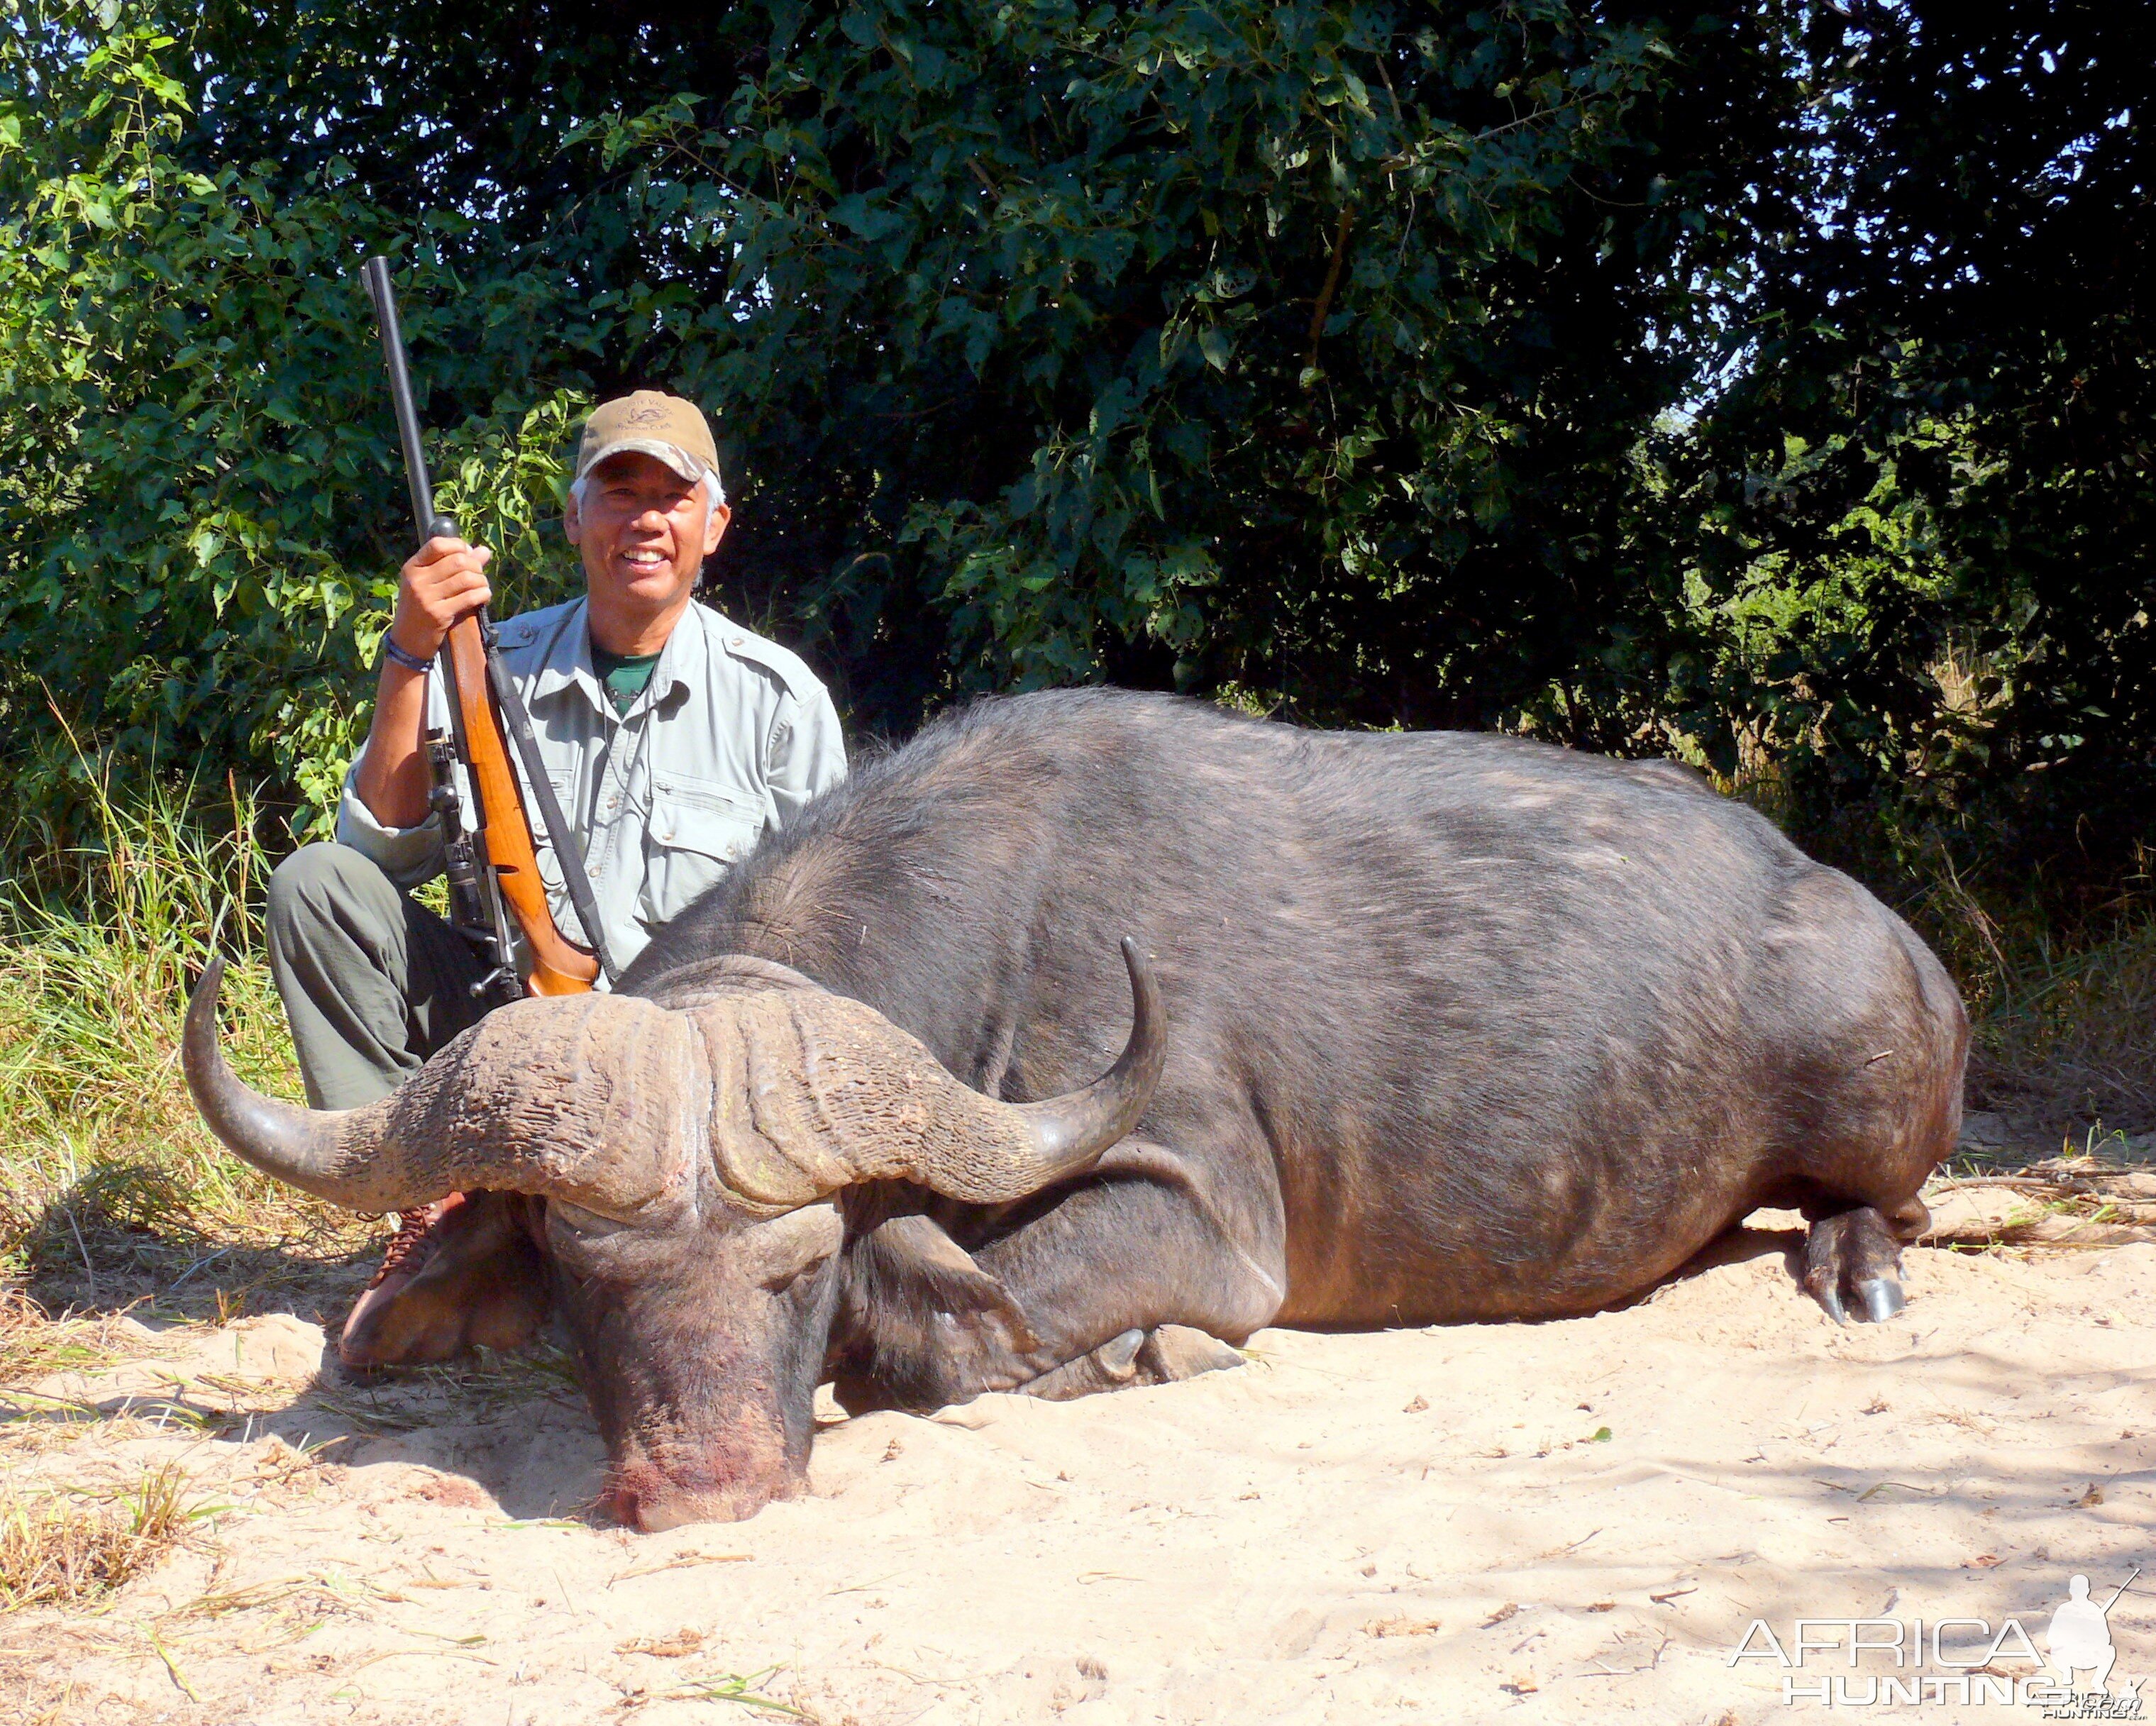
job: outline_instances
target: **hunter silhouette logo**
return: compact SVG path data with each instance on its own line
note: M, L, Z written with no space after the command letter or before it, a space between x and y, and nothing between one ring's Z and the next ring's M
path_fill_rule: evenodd
M2108 1694L2108 1680L2118 1654L2109 1635L2108 1612L2141 1572L2138 1564L2124 1583L2120 1585L2101 1607L2089 1600L2090 1585L2086 1575L2076 1574L2070 1579L2069 1596L2052 1614L2047 1639L2052 1669L2070 1690L2078 1690L2080 1674L2090 1673L2089 1688ZM2128 1694L2138 1693L2138 1683L2130 1688Z

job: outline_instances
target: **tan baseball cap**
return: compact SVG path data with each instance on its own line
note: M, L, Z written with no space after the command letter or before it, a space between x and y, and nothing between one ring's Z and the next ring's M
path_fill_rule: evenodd
M647 454L663 462L685 480L694 482L709 473L716 480L718 472L716 444L704 414L692 402L660 392L643 389L596 407L587 421L578 455L575 477L581 481L598 464L625 450Z

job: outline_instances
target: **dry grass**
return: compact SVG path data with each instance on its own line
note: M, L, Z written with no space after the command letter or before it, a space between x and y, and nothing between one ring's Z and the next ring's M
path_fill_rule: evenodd
M2037 883L1972 884L1934 846L1927 848L1922 894L1912 909L1957 974L1972 1013L1971 1106L2005 1112L2049 1134L2080 1141L2092 1128L2137 1132L2156 1127L2156 854L2145 851L2112 904L2069 927L2056 921Z
M38 1605L83 1606L117 1590L151 1567L187 1536L205 1510L186 1506L187 1477L175 1464L167 1464L148 1472L126 1492L100 1499L78 1492L59 1491L36 1498L11 1491L0 1503L0 1613Z
M59 1370L95 1369L114 1358L103 1323L79 1320L55 1320L42 1307L18 1290L0 1289L0 1389L18 1385Z
M2138 1133L2156 1128L2156 850L2136 845L2137 860L2113 886L2109 904L2071 910L2074 897L2054 882L2015 875L1981 860L1982 845L1913 812L1857 807L1814 840L1872 882L1928 939L1958 982L1971 1015L1970 1106L2010 1115L2025 1142L2081 1140L2092 1127ZM1732 775L1711 774L1717 790L1743 800L1786 828L1797 813L1782 763L1756 731L1738 736L1738 767ZM1994 665L1964 644L1953 645L1929 668L1947 711L1969 722L1998 698L1984 693Z

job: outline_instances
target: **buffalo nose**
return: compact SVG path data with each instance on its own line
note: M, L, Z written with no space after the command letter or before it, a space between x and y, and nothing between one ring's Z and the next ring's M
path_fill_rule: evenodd
M721 1521L738 1519L738 1513L729 1514L724 1507L716 1509L684 1499L660 1499L639 1501L634 1513L636 1524L644 1533L660 1533L701 1521Z
M775 1495L767 1491L700 1493L669 1489L657 1482L644 1486L618 1482L607 1487L599 1497L597 1509L619 1523L647 1533L661 1533L697 1522L737 1522L753 1514Z
M616 1484L602 1492L597 1507L603 1514L626 1526L639 1526L639 1498L634 1488Z

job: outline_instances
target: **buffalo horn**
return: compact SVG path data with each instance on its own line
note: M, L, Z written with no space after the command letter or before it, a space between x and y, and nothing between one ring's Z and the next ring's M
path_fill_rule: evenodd
M607 1215L626 1215L660 1196L686 1175L688 1147L702 1132L698 1110L710 1083L695 1039L679 1016L644 1001L591 994L505 1006L445 1046L398 1092L357 1108L331 1112L297 1107L256 1092L234 1075L218 1046L217 1004L224 961L213 958L189 1000L182 1065L204 1122L239 1157L265 1173L332 1203L368 1213L411 1209L458 1191L483 1188L558 1197Z
M1036 1190L1087 1167L1134 1128L1149 1105L1163 1067L1167 1049L1165 1015L1151 973L1134 942L1126 936L1120 943L1133 994L1133 1023L1125 1049L1106 1073L1087 1086L1058 1097L1014 1106L1024 1125L1039 1179L1027 1190Z
M966 1203L996 1204L1023 1198L1081 1172L1135 1127L1148 1106L1165 1061L1167 1024L1157 988L1134 943L1122 943L1133 995L1133 1022L1124 1050L1107 1072L1082 1090L1035 1102L1014 1105L984 1096L956 1079L919 1041L860 1002L819 991L751 991L690 1010L708 1050L718 1106L711 1140L722 1179L738 1201L770 1214L806 1204L860 1180L910 1180Z

